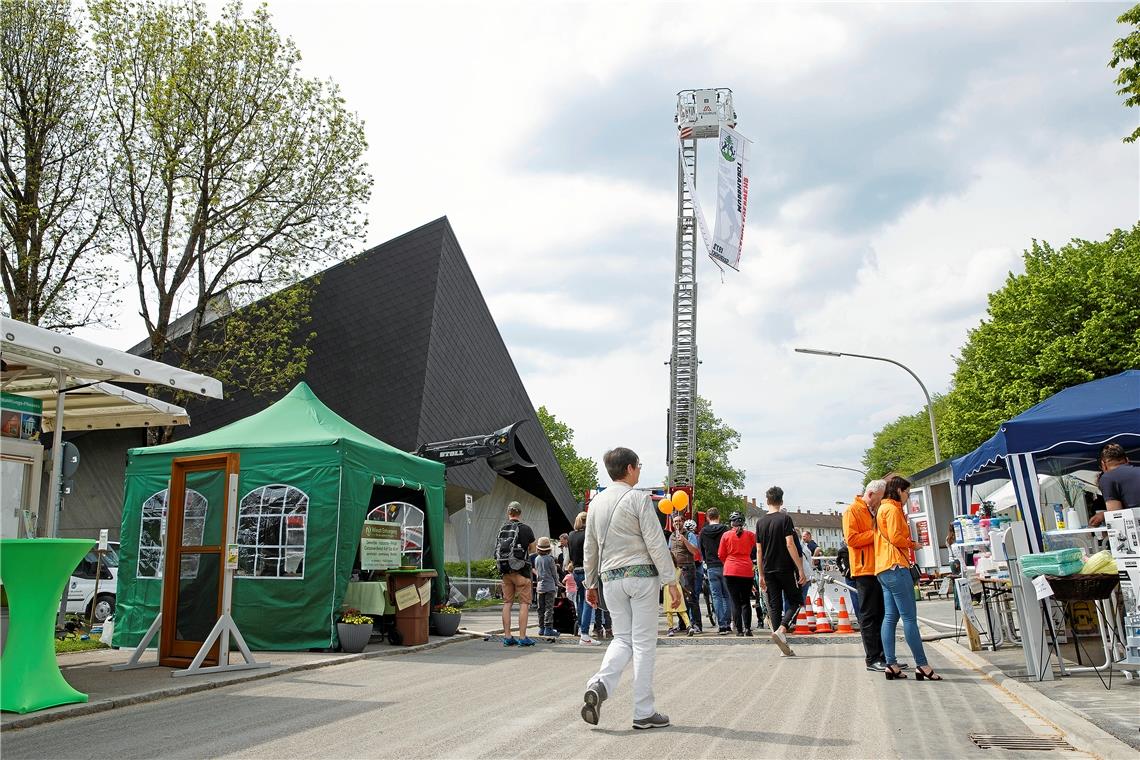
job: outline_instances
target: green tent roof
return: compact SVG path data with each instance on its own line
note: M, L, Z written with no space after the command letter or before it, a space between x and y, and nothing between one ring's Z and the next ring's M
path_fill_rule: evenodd
M313 392L305 382L300 382L282 399L262 411L205 434L156 446L131 449L130 455L175 455L206 450L221 450L331 445L344 441L350 441L371 449L426 463L427 461L391 446L351 424L326 406Z

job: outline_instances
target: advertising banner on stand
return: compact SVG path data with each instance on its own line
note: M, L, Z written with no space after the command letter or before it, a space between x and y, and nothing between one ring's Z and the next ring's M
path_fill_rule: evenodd
M718 155L717 214L710 255L713 259L734 269L738 269L741 254L748 198L750 148L752 143L728 126L721 126L718 144Z

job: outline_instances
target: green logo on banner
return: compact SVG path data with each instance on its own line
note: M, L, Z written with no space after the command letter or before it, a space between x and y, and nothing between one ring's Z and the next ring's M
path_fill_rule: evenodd
M736 161L736 149L734 141L731 135L725 135L722 139L720 147L722 155L726 160L732 162Z

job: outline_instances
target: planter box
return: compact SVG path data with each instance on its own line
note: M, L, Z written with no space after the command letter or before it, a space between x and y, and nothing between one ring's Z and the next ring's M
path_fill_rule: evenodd
M357 653L362 652L369 641L373 630L373 624L349 624L338 622L337 628L342 652Z
M451 636L455 634L460 624L461 618L461 614L445 614L432 612L430 615L430 624L437 634L443 636Z

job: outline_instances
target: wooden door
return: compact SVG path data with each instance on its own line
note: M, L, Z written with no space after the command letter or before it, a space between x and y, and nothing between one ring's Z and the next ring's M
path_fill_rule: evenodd
M236 452L173 459L167 513L166 553L164 563L162 612L163 620L159 645L159 659L161 666L188 667L221 615L227 501L229 476L239 473L239 456ZM217 665L218 646L215 642L203 664Z

